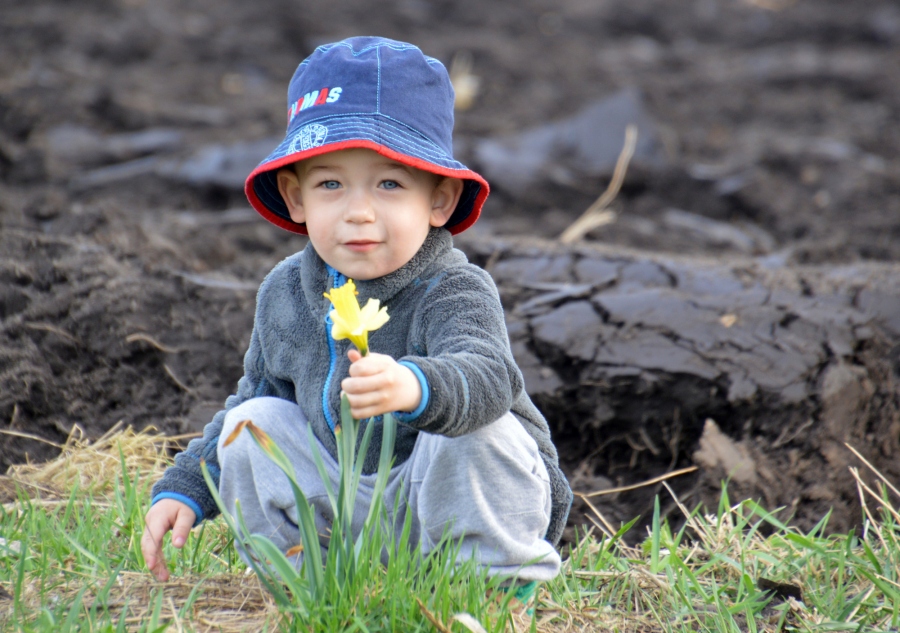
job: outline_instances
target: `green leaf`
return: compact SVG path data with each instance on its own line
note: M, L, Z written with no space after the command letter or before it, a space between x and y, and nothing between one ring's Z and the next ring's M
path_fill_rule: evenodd
M884 571L882 566L875 555L869 543L865 539L862 543L863 549L865 556L869 561L879 575L883 575Z
M382 442L380 452L378 469L372 497L372 502L366 519L364 523L364 532L369 533L374 527L374 523L379 519L384 502L384 494L393 462L397 428L397 421L392 414L388 413L383 416L382 435ZM396 505L397 500L391 500L392 504Z
M82 607L84 594L89 587L85 586L77 594L70 608L66 618L61 627L63 632L72 631L80 618L79 618Z
M352 482L354 497L358 489L365 461L374 431L376 424L371 418L365 422L365 429L357 451L359 456L353 469Z
M312 429L312 425L307 426L308 445L313 456L313 460L324 485L333 513L337 515L337 501L334 490L328 473L325 466L324 461L318 448L318 442Z
M229 513L208 470L205 460L201 460L201 471L209 489L220 511L222 517L234 537L235 542L246 548L246 538L233 517ZM266 588L272 593L276 600L284 596L283 590L271 582L263 569L254 561L250 555L248 563L257 575ZM238 518L242 521L242 516Z
M295 590L300 586L302 577L295 567L281 550L272 543L272 541L266 537L258 534L250 534L249 539L255 551L261 554L263 559L267 559L272 566L272 569L280 575L281 581L290 587ZM306 547L304 544L304 552Z
M651 555L650 570L652 574L658 573L659 569L660 547L660 534L661 530L660 521L660 515L659 496L654 497L654 509L651 527Z

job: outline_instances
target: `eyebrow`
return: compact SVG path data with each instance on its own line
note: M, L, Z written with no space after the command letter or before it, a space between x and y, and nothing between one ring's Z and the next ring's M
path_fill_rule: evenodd
M328 165L318 165L314 166L305 168L305 172L308 174L318 170L325 170L334 169L336 168Z

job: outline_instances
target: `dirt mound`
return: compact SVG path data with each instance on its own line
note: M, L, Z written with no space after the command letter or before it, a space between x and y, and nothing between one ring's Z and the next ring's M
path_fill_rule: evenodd
M0 334L0 411L10 430L36 433L55 442L65 438L74 423L94 436L121 420L140 429L149 424L170 432L183 432L192 426L185 423L195 406L215 406L240 377L240 361L252 321L254 287L220 278L205 278L180 268L178 258L163 245L153 245L137 226L121 227L105 237L114 238L119 244L104 243L101 230L92 238L7 229L0 234L0 278L3 290L0 306L4 322ZM19 437L4 441L0 469L30 456L41 458L48 452Z

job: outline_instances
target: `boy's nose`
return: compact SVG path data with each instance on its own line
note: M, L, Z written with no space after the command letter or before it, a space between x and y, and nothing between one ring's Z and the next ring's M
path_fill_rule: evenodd
M362 223L374 221L374 209L370 197L364 192L359 192L350 196L345 213L345 220L352 223Z

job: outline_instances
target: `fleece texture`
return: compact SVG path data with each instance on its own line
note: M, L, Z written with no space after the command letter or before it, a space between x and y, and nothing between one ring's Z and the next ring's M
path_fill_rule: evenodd
M413 450L419 431L454 437L474 431L511 412L536 441L550 478L552 497L551 521L545 539L556 545L561 537L572 500L572 493L558 463L558 455L545 420L525 392L523 378L512 356L497 288L486 272L468 262L464 254L452 246L452 238L445 229L434 228L412 261L384 277L356 282L360 304L374 297L389 309L390 321L369 336L370 349L416 366L427 384L428 400L415 416L400 414L394 465L403 463ZM253 397L275 396L298 404L321 443L335 459L338 452L332 425L340 418L340 381L349 374L348 341L334 341L330 336L330 302L322 294L346 279L325 264L311 245L280 263L268 275L259 288L253 332L236 394L226 399L225 406L206 426L202 438L193 439L153 488L153 501L172 497L186 502L198 512L198 521L216 516L219 512L202 476L199 460L204 459L218 485L217 443L227 411ZM366 474L376 471L381 441L381 425L378 419L364 464Z

